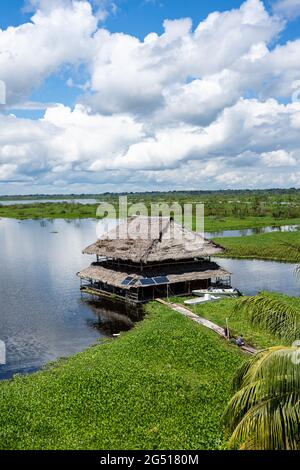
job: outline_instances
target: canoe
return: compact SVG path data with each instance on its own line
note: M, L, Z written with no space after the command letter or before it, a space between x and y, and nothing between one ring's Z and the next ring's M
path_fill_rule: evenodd
M204 302L215 301L219 300L222 297L215 296L210 294L206 294L202 297L199 297L195 299L190 299L183 302L187 305L194 305L204 303Z
M222 297L237 297L241 295L239 291L237 289L231 288L210 288L206 289L192 290L193 295L198 296L202 296L202 297L208 294L217 296Z

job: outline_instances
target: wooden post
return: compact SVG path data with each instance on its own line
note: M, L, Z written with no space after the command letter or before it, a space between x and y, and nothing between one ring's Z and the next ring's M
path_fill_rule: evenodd
M228 322L228 318L226 316L226 336L228 341L230 338L229 326Z

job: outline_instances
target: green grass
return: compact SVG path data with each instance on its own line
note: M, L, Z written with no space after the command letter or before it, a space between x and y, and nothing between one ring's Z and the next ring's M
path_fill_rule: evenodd
M278 227L284 225L300 225L300 218L276 218L268 216L263 217L247 217L243 218L225 217L221 218L213 217L207 217L205 220L205 231L212 232L216 231L229 230L241 230L249 228L261 228L265 227L270 226Z
M231 384L235 371L247 357L235 346L218 337L215 333L203 327L157 303L152 303L146 306L147 316L134 329L115 340L108 340L68 359L61 360L38 373L27 376L16 376L13 380L0 383L1 412L0 417L0 449L6 449L164 449L218 449L226 447L222 416L231 394ZM262 348L282 343L271 335L251 326L245 314L233 313L233 306L239 299L225 299L218 302L193 307L194 312L225 327L227 317L232 334L243 334L246 340L258 348ZM300 309L300 299L274 294L267 294L275 297ZM179 298L175 298L175 302L184 302Z
M15 218L20 220L29 219L75 219L96 218L97 204L85 204L60 202L24 204L18 204L8 206L2 205L0 200L0 217L7 218ZM270 226L276 226L294 224L300 224L300 218L285 218L277 219L268 216L264 217L254 217L236 218L231 216L227 217L221 217L209 216L205 218L205 231L215 232L215 231L263 227Z
M97 204L92 204L66 203L61 202L59 203L54 202L52 203L18 204L17 205L5 206L0 204L0 217L7 218L15 218L20 220L29 219L59 219L57 218L71 219L96 218L96 214Z
M1 412L0 417L0 449L6 449L220 449L224 444L224 434L221 418L230 395L231 383L234 373L245 357L236 347L228 344L213 333L163 306L154 303L147 306L148 314L145 320L119 338L91 348L69 359L58 362L54 367L26 377L19 376L10 381L0 383Z
M207 303L193 306L189 305L188 308L198 315L203 317L225 328L226 326L226 319L228 319L228 325L232 336L243 334L246 342L258 349L262 349L280 344L288 344L258 327L253 326L249 321L247 315L243 312L234 312L233 306L238 302L238 299L225 299L212 303ZM300 298L293 298L279 294L268 293L267 295L293 306L299 310L299 316L300 314ZM174 298L173 300L179 303L184 303L184 298Z
M222 256L234 258L261 259L279 261L294 262L298 262L300 258L300 231L295 232L276 232L268 234L253 235L245 237L218 238L214 239L215 242L220 244L226 249L226 253ZM288 243L294 246L287 246Z

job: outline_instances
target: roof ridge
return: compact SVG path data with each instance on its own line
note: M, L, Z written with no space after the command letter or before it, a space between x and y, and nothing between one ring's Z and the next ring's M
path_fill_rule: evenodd
M109 257L115 259L128 260L145 264L155 260L160 261L168 259L187 259L190 257L199 257L211 256L224 251L223 247L204 237L202 233L198 233L190 230L189 226L184 225L177 222L172 218L168 217L161 218L157 217L149 218L145 217L141 218L135 217L135 221L126 232L126 228L123 224L127 220L121 221L122 227L117 225L113 230L105 234L93 244L84 249L83 253Z
M147 263L147 260L149 255L152 250L152 248L162 241L162 237L165 232L169 227L171 222L171 218L169 218L168 223L165 228L160 229L159 234L159 238L154 238L153 241L150 237L151 242L150 244L145 251L143 257L142 255L141 260L145 263ZM163 219L159 217L158 217L154 217L156 218Z

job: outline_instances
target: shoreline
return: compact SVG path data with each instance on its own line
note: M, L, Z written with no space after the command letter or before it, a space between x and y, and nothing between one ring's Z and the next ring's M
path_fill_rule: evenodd
M294 232L279 232L255 234L244 236L222 237L215 236L211 239L216 243L222 245L226 251L220 258L270 261L288 263L297 263L300 259L300 231ZM242 222L231 218L218 222L219 226L216 228L216 222L207 218L205 224L205 231L211 233L221 232L225 230L237 230L261 228L271 226L278 227L288 225L296 225L300 224L300 219L289 219L275 220L270 223L270 219L266 218L263 226L261 218L259 221L261 225L259 227L254 225L258 218L247 218L247 227L237 224ZM87 206L90 211L96 209L88 205L86 206L81 204L76 205L70 204L73 213L55 214L45 216L41 214L37 217L33 217L29 214L25 215L15 214L2 214L2 208L0 206L0 219L13 220L20 222L28 220L40 221L66 220L90 220L98 221L103 219L95 217L94 212L92 216L87 216L84 211ZM64 211L65 204L59 203L59 208ZM22 211L26 210L30 210L30 206L22 206ZM295 247L293 249L283 245L289 243ZM82 208L81 217L78 213L78 206ZM38 206L39 210L45 208L43 203ZM51 210L55 211L56 207L51 207ZM15 206L5 206L10 209Z
M278 232L250 235L243 237L235 237L213 238L214 242L221 244L225 249L225 253L220 255L221 258L244 259L253 259L278 262L295 263L295 264L300 262L300 231L294 232Z
M1 205L0 200L0 219L5 218L19 220L53 220L58 219L75 220L90 219L101 220L101 217L97 217L95 213L100 203L92 204L53 202L44 202L33 204ZM288 225L300 225L300 217L290 218L285 217L281 218L276 218L268 216L264 217L253 216L236 218L231 216L226 217L210 216L205 217L205 232L220 232L228 230L240 230L264 228L269 226L278 227Z
M49 363L40 371L0 382L2 409L0 420L0 449L96 449L139 448L158 449L223 449L227 442L221 417L231 396L231 383L236 371L246 358L239 348L227 342L208 329L174 312L165 306L153 302L146 305L146 317L129 331L123 333L116 339L94 344L83 351L72 356ZM215 304L204 307L204 316L212 316L211 310L220 311L219 323L232 311L233 299L220 301L220 308ZM247 324L247 333L263 346L267 343L280 344L277 340ZM237 323L236 328L246 328L247 319L243 318L241 326Z
M7 449L132 449L137 448L158 449L218 449L225 444L225 436L221 418L226 404L231 394L231 382L234 372L245 358L239 350L228 345L205 328L197 327L188 319L159 305L149 304L145 319L128 332L124 333L117 339L93 346L67 359L58 361L43 370L27 376L18 376L11 380L1 382L2 411L0 418L0 449ZM211 397L212 385L216 391Z

